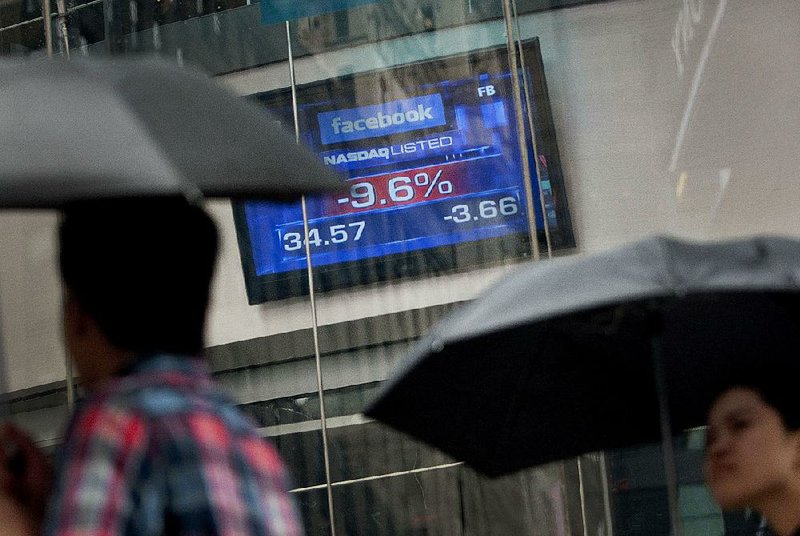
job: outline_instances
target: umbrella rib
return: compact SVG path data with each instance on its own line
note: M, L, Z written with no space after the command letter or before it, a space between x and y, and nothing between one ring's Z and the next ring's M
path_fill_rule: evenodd
M673 536L683 536L683 532L678 503L678 484L673 445L671 419L668 401L668 397L663 360L663 349L660 335L656 334L651 337L652 358L658 401L662 440L662 452L664 460L664 468L667 487L668 503Z

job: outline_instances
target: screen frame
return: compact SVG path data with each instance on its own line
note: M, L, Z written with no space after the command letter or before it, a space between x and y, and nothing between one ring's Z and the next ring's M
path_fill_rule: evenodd
M531 243L527 233L512 233L501 237L472 241L321 266L313 266L315 292L325 292L399 279L437 276L491 266L531 257ZM536 142L537 154L547 155L547 169L554 200L558 230L549 234L552 250L575 248L575 242L541 52L538 37L522 41L521 51L527 70L524 74L528 89L533 96L536 136L531 136L528 121L524 121L525 138L529 143L529 160L533 169L532 139ZM307 268L285 272L262 275L256 273L250 233L245 212L245 200L232 200L232 209L249 305L305 296L310 292ZM510 71L506 46L497 46L455 55L441 57L329 79L325 79L297 86L297 94L327 86L333 81L361 81L390 72L400 80L435 64L440 71L443 66L457 72L473 72L471 67L491 58L501 62L499 72ZM270 100L277 105L291 101L291 88L282 88L249 96L261 101ZM547 238L543 229L537 229L537 238L541 251L547 248ZM537 175L532 168L531 179L537 181ZM534 182L535 193L540 187Z

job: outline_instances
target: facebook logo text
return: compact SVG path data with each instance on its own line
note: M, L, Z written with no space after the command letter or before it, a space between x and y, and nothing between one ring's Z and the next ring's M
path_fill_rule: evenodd
M319 124L322 144L329 144L381 136L439 126L446 124L443 102L439 93L413 98L393 101L381 104L321 113L317 116Z

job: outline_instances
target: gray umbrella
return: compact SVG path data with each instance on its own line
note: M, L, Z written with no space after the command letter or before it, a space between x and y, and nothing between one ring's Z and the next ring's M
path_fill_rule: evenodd
M659 440L662 435L703 424L709 397L723 376L756 363L795 361L793 352L800 346L796 300L789 299L800 291L800 241L780 238L757 238L723 243L693 244L666 238L653 238L600 254L525 265L432 329L416 346L403 369L394 375L365 413L429 443L491 476L583 453Z
M295 143L295 138L262 108L230 93L204 75L158 60L107 59L86 61L0 61L0 207L38 207L57 208L70 201L82 199L179 194L213 196L287 198L341 187L340 179L311 152Z

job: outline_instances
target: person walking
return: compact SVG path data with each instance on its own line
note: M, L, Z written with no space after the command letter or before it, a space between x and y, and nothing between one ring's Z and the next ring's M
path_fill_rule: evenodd
M180 198L86 202L67 208L60 227L60 268L64 289L64 339L86 394L73 413L54 469L26 435L7 426L2 438L6 447L0 475L0 533L60 535L232 535L300 536L303 532L288 486L288 475L278 455L214 382L202 357L204 328L218 239L214 223L202 209Z
M800 405L797 398L797 379L800 368L794 365L785 367L759 367L726 379L718 390L709 411L704 471L707 483L714 499L724 511L753 509L765 519L770 531L778 536L800 536ZM762 522L757 531L761 534L768 534L767 527Z

